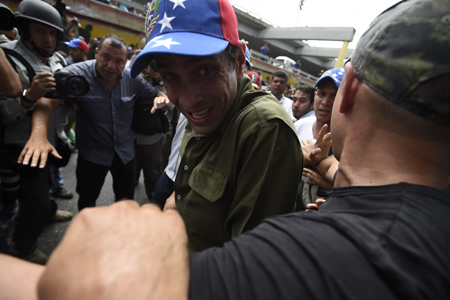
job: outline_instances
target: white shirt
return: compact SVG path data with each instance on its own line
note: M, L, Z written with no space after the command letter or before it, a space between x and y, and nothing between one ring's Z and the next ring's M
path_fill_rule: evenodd
M288 113L292 120L293 119L294 119L293 115L292 106L293 101L290 99L286 97L282 96L282 97L279 101L279 102L285 109Z
M316 117L314 116L310 116L312 117L303 118L298 121L294 123L299 141L309 139L315 142L316 140L313 136L313 126L316 121Z
M171 146L171 152L168 160L168 164L164 171L169 178L174 182L176 177L177 172L181 159L179 151L180 144L184 133L187 121L186 117L180 112L179 116L175 134L172 141Z
M315 117L315 113L314 110L311 110L311 111L302 116L298 119L297 120L294 116L293 121L296 122L302 119L307 118L313 116L311 117Z

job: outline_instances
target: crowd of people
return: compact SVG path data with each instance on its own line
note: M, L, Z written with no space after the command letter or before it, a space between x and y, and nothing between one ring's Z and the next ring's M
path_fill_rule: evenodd
M112 33L98 40L94 59L88 59L90 45L78 37L64 44L70 49L65 60L56 50L64 35L61 17L54 7L39 0L23 0L16 11L17 40L1 44L0 67L7 80L1 83L0 109L3 128L1 181L3 206L15 211L13 236L7 245L0 227L0 245L10 255L0 255L0 289L6 299L445 299L450 297L449 219L450 209L450 95L446 85L450 80L450 0L404 0L380 13L360 40L350 60L342 67L325 71L314 86L288 87L288 75L283 71L274 71L265 92L258 73L251 70L247 43L239 39L236 14L228 0L153 1L147 11L148 36L131 58L124 40ZM76 121L78 213L72 221L62 241L49 258L38 250L35 243L49 219L63 216L49 196L67 194L61 185L52 190L48 180L57 181L63 156L57 142ZM55 76L61 69L89 87L78 96L58 94ZM112 174L116 204L94 207L108 171ZM132 200L139 168L144 169L146 194L151 204L140 205ZM162 162L164 143L168 144L166 162ZM172 137L164 141L163 134L169 132Z
M13 32L0 46L14 71L14 76L20 78L21 95L12 97L2 95L0 103L2 126L1 206L2 228L2 251L32 262L44 264L49 257L37 248L37 240L48 221L66 222L72 218L72 212L57 210L57 203L54 198L70 199L74 197L73 193L64 187L60 169L66 165L74 147L78 152L76 175L77 179L78 209L94 206L107 173L111 172L114 181L113 186L116 200L133 198L135 186L139 176L135 174L136 165L134 149L141 149L136 145L147 137L151 138L155 132L168 132L157 123L166 118L164 114L150 114L148 108L143 119L151 133L143 132L143 138L139 136L141 127L134 130L134 125L141 118L134 113L146 103L153 108L153 100L169 102L165 94L150 83L152 79L141 77L131 80L126 67L128 50L124 40L115 35L108 35L98 40L94 59L88 60L90 45L80 36L64 42L67 32L64 28L63 17L56 8L42 1L28 0L20 3L15 14L14 28L5 28L5 33ZM158 149L146 149L147 155L160 162L163 155L160 141ZM149 170L154 173L155 165L144 166L144 175L147 179ZM154 184L163 171L161 165L153 176ZM76 142L68 138L73 132L72 124L76 124ZM5 231L10 236L9 247L5 241ZM28 165L28 154L35 158ZM74 95L69 93L78 93L85 88L83 93ZM31 153L28 148L37 146ZM23 160L27 162L23 165L17 164ZM47 156L49 146L52 154Z

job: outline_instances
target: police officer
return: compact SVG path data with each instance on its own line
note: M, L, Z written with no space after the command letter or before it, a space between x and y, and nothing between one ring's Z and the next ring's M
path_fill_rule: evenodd
M50 5L42 1L30 0L24 0L19 5L15 14L16 22L21 39L0 45L9 56L21 81L23 91L20 97L14 98L0 97L0 112L5 125L3 143L11 151L11 162L7 168L2 171L2 202L10 202L19 201L19 210L17 214L10 250L14 255L33 262L44 264L48 257L36 248L37 240L49 218L64 221L71 219L72 215L68 212L58 211L55 202L49 200L48 168L34 169L27 167L19 167L14 163L30 135L31 117L36 101L47 93L55 90L56 84L52 74L65 66L65 62L61 55L54 52L57 44L63 38L63 30L61 18L57 10ZM54 141L56 133L55 121L49 123L49 140ZM37 74L33 78L33 73Z

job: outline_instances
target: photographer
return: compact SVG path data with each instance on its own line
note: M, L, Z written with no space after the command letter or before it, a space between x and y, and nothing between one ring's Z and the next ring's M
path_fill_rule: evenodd
M60 221L70 220L72 216L69 212L57 211L56 203L49 200L48 168L36 169L19 166L16 162L20 152L30 135L31 117L36 101L49 92L55 91L56 82L52 75L55 71L63 68L65 64L64 59L54 52L58 41L61 40L63 32L61 18L57 10L47 3L40 1L25 0L20 3L15 14L15 21L21 37L19 40L5 43L1 46L10 59L20 79L23 90L20 97L14 98L0 97L0 111L4 128L4 134L3 143L9 154L8 160L2 170L2 185L8 183L8 189L2 187L2 201L7 202L19 201L19 209L15 223L10 250L14 255L33 262L44 264L48 257L36 248L37 240L49 218ZM55 119L49 123L49 140L54 142L56 135ZM33 78L33 73L37 74Z

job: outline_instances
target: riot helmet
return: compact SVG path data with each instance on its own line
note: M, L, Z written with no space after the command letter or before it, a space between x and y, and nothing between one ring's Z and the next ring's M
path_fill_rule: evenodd
M17 26L21 31L21 37L27 40L33 46L33 50L43 57L49 57L53 55L53 53L49 53L37 47L32 40L29 33L29 21L35 21L56 29L57 33L57 42L61 41L63 37L63 26L61 16L55 8L46 2L38 0L22 0L20 3L15 14Z

